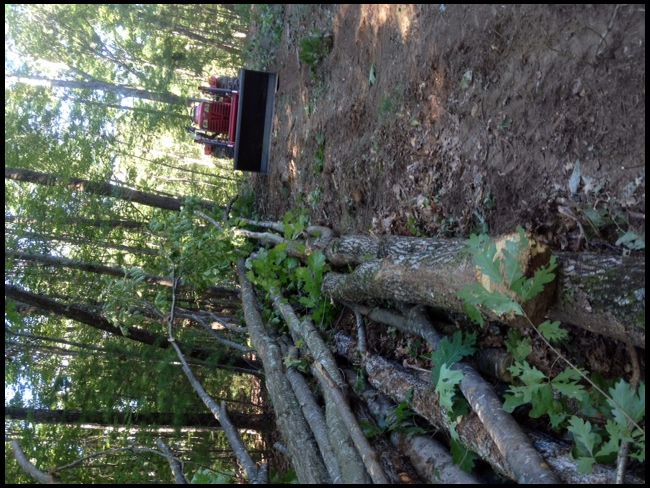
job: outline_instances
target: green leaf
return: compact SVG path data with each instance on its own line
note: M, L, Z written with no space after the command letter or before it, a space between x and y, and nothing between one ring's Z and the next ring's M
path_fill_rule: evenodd
M477 457L477 455L463 446L460 442L452 437L450 440L450 450L454 464L458 465L463 471L470 473L473 471Z
M522 382L528 386L537 385L548 380L544 373L528 363L524 361L515 362L515 364L508 369L515 377L519 377Z
M564 396L575 399L581 402L587 401L588 393L585 391L583 386L577 383L581 378L580 374L573 368L566 368L566 369L554 377L551 383L552 383L553 389Z
M627 425L629 421L623 412L627 413L635 422L639 422L645 415L645 384L641 383L637 392L622 378L614 387L609 389L609 393L613 400L606 400L612 409L612 414L616 422L623 426Z
M579 457L575 460L577 461L578 471L582 474L589 474L592 472L595 461L594 457Z
M596 447L601 443L601 437L592 431L592 426L589 421L585 421L574 415L570 420L567 430L572 433L579 453L585 454L586 452L593 458Z
M471 320L481 326L485 325L485 320L484 320L480 311L476 306L467 302L463 302L463 307L465 312Z
M624 234L616 241L615 245L622 245L632 250L641 250L645 248L644 237L637 234L631 231L629 231Z
M505 343L507 351L512 355L515 361L524 361L532 351L532 344L530 338L523 338L518 330L514 329L510 329Z
M479 252L473 252L473 259L475 264L483 274L487 276L492 282L497 285L503 283L503 278L500 271L498 262L495 261L496 249L496 243L487 241L489 242L483 242Z
M529 414L530 418L538 418L553 410L553 390L550 384L545 384L537 388L532 393L531 400L532 408Z
M464 357L472 355L475 350L474 345L476 341L476 334L464 334L460 331L455 331L451 339L444 337L440 342L436 351L432 352L431 359L433 364L432 375L433 385L437 384L440 376L440 371L443 364L449 368Z
M455 391L455 386L461 382L463 378L463 373L460 371L455 371L448 368L446 364L441 365L439 376L435 389L439 396L439 405L447 411L452 410Z
M552 256L548 265L537 270L532 279L524 280L526 279L521 278L513 283L511 287L514 292L525 302L533 298L542 292L545 285L553 281L555 277L554 271L557 267L557 258Z
M369 84L370 86L374 86L376 82L376 67L374 63L372 63L369 72Z
M547 339L551 342L557 342L566 339L568 336L568 332L560 327L560 321L551 321L547 320L538 326L539 332Z

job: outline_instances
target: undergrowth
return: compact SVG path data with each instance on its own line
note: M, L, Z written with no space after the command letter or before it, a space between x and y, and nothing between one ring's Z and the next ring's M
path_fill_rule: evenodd
M558 432L568 431L574 439L572 454L582 474L591 472L595 463L614 463L623 443L629 443L629 456L640 462L645 461L645 430L640 426L645 416L645 386L643 382L636 389L623 379L612 382L593 381L589 372L574 365L553 345L568 340L568 332L560 327L560 323L546 320L540 324L534 324L524 311L521 305L540 294L555 277L556 262L553 257L548 265L539 269L529 278L525 276L518 258L529 242L523 229L519 228L517 237L507 241L501 253L497 253L496 244L487 235L471 235L468 248L476 267L502 291L489 291L479 283L468 286L459 293L465 304L466 311L472 320L481 326L486 325L482 314L488 311L499 317L521 316L567 368L551 378L530 364L527 359L532 352L532 342L513 329L509 334L506 345L515 362L509 369L514 380L505 395L504 410L511 413L518 407L530 405L529 416L533 418L547 417L551 428ZM440 404L447 412L454 424L468 407L460 395L456 395L457 387L463 379L463 372L451 369L453 364L474 353L475 335L458 332L450 339L445 338L432 356L433 365L432 380L440 400ZM458 440L456 432L452 432L452 444Z

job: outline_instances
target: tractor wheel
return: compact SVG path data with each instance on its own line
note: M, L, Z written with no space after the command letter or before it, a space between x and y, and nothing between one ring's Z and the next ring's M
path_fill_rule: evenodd
M237 77L219 77L219 87L222 88L232 90L239 90L239 78Z
M212 150L212 154L214 157L221 158L230 159L234 157L234 148L221 146L213 146Z

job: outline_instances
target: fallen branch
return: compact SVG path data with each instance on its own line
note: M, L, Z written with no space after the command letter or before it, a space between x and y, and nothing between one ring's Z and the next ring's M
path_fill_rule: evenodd
M241 437L229 419L227 413L225 402L222 401L220 406L210 397L193 373L186 361L182 352L176 343L173 336L173 327L176 295L175 297L176 280L174 280L174 286L172 289L172 299L171 310L168 323L168 339L175 351L181 363L182 369L196 393L212 413L221 425L230 445L238 460L245 470L247 478L250 482L256 480L258 476L258 470L256 465L248 453Z
M447 418L438 406L436 397L429 382L422 379L420 375L412 372L379 356L368 356L365 367L371 385L397 402L404 401L411 390L413 391L411 406L414 411L430 422L433 426L447 430L452 427ZM533 434L528 433L534 441L534 446L562 482L569 483L599 484L604 482L613 483L615 479L615 470L606 466L596 465L592 474L580 474L576 462L570 455L570 447L546 437L544 446L540 446ZM472 412L464 417L455 427L463 444L475 452L498 472L511 479L516 478L476 414ZM336 351L354 361L353 340L339 332L335 337Z
M246 279L244 261L240 260L237 267L241 290L243 312L253 346L257 352L264 366L265 376L265 383L275 411L278 427L290 453L289 457L295 470L300 483L329 483L329 478L312 434L304 418L299 404L284 373L283 368L282 354L277 343L269 337L264 328L261 315L257 308L257 303L251 283Z
M183 472L183 468L181 463L178 459L174 457L170 449L164 442L161 438L157 438L156 442L161 452L164 454L168 461L173 474L175 479L176 484L189 484Z
M25 454L17 441L13 440L11 444L14 454L19 465L28 475L40 483L45 484L61 484L51 474L40 471L39 469L28 460Z
M308 317L300 321L293 309L283 298L277 289L272 288L269 292L272 300L273 307L283 318L289 327L292 334L303 340L315 362L323 365L329 375L335 382L339 388L343 388L343 392L347 387L345 381L340 372L333 356L314 325Z
M374 483L379 484L388 484L388 481L383 472L383 470L377 459L376 453L369 444L347 402L334 381L320 363L315 362L312 367L312 374L318 379L322 389L327 390L334 398L340 414L361 457Z
M306 420L309 425L320 450L322 458L333 483L338 484L342 482L341 471L327 433L327 427L322 410L318 405L304 377L294 367L287 367L286 375L299 402ZM297 351L294 346L289 353L289 357L297 357Z
M453 463L452 456L444 446L428 436L420 435L411 436L399 431L393 431L390 435L391 442L400 452L408 457L419 476L426 482L438 484L475 484L480 482L473 476L465 472ZM387 417L396 405L386 397L370 386L366 385L362 392L358 392L379 424L384 425Z

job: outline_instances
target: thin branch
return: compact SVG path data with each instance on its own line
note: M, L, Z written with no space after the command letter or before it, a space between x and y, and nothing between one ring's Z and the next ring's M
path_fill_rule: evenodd
M228 418L225 402L222 401L220 406L209 396L190 368L186 361L182 352L174 340L172 327L174 317L176 280L173 273L172 278L174 284L172 291L172 301L170 315L168 325L168 339L175 351L181 363L182 369L197 394L219 422L238 460L244 468L248 481L255 481L258 477L258 470L256 465L248 453L241 437L238 432Z
M170 449L164 442L162 438L158 438L156 442L161 452L166 456L175 479L176 484L189 484L183 472L183 468L182 464L179 460L174 457Z

